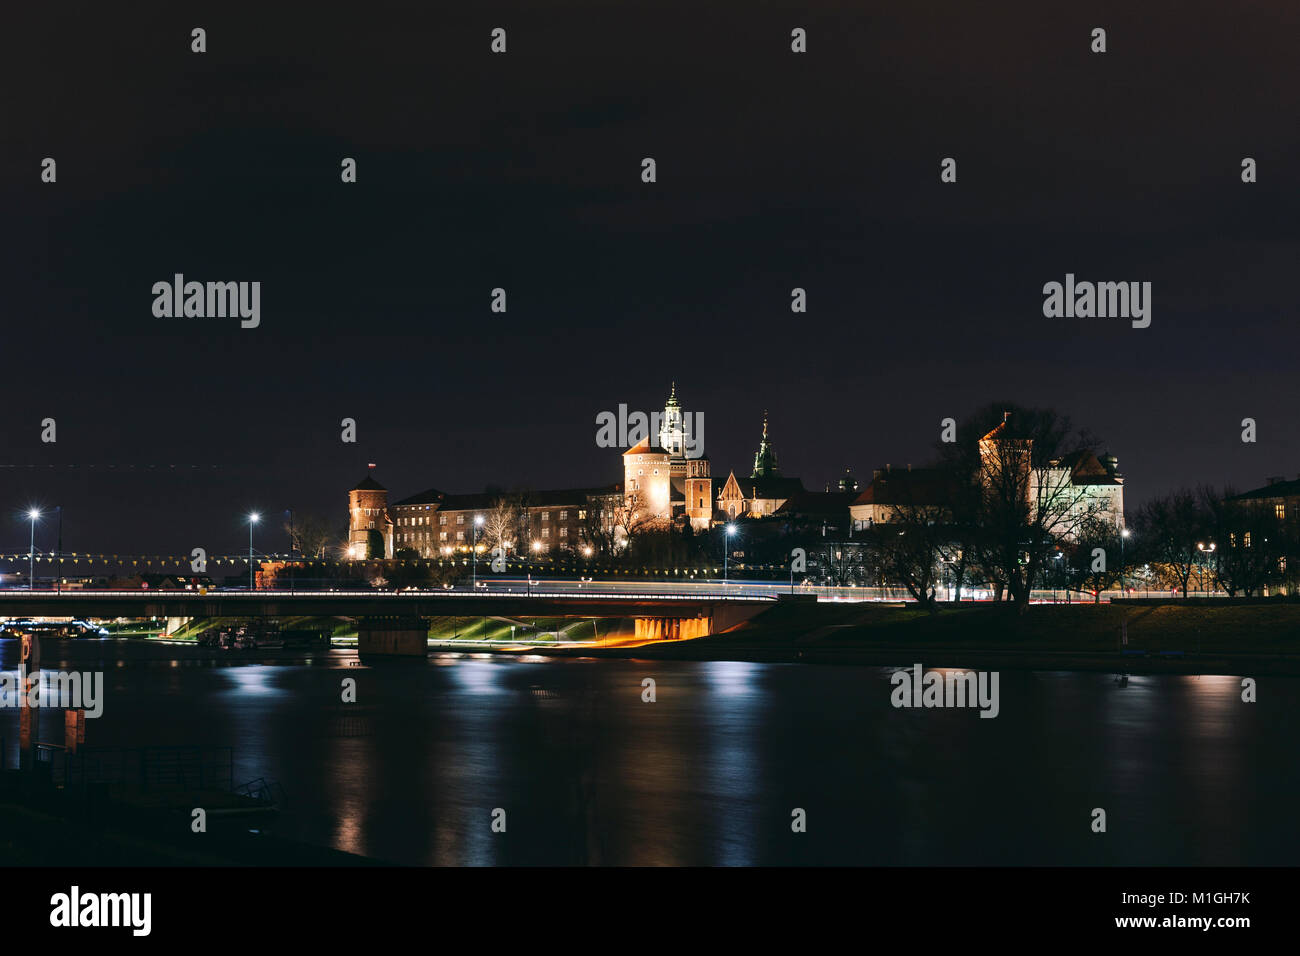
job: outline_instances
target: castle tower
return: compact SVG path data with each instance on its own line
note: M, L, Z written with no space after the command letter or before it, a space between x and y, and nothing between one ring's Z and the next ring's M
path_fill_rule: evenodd
M349 491L349 517L348 556L357 559L372 557L392 558L393 554L393 523L388 513L388 490L369 475Z
M685 513L693 529L698 530L706 530L711 526L714 507L714 500L709 460L706 455L699 458L687 460L684 492L685 502Z
M683 425L682 412L675 393L675 383L673 381L670 394L664 409L658 440L659 447L668 452L671 457L676 458L683 457L685 440Z
M714 498L709 460L701 453L702 425L697 424L688 436L686 429L687 415L683 413L673 382L664 410L657 435L648 436L623 453L625 492L630 502L634 500L641 516L665 523L687 521L697 530L708 529L712 520ZM697 444L688 448L687 437Z

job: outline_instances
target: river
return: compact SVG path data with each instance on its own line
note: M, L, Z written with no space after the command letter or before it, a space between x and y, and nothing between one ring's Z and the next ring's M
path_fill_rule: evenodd
M984 720L975 709L910 709L891 706L891 668L719 662L655 662L438 653L426 661L358 667L354 652L337 650L268 662L211 661L192 649L119 641L46 642L45 668L105 672L104 715L88 723L87 746L205 745L234 748L234 783L261 777L279 781L287 799L275 833L397 863L427 865L550 864L692 865L1091 864L1183 865L1294 864L1300 860L1300 773L1295 734L1300 725L1300 679L1261 677L1256 704L1241 700L1241 676L1117 676L1082 672L1001 671L998 717ZM7 766L17 758L18 714L0 709ZM0 669L13 673L18 665L18 643L0 640ZM47 710L40 739L62 742L61 719ZM341 702L344 680L356 680L357 703ZM1106 833L1092 831L1094 807L1106 812ZM806 832L791 831L796 809L805 812ZM645 678L654 680L655 701L643 701ZM504 811L505 832L492 831L496 810ZM926 668L963 662L925 660Z

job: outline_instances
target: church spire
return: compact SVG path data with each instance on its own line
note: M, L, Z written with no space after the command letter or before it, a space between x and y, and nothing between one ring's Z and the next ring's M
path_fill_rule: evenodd
M766 409L764 414L762 435L758 452L755 454L753 471L751 477L756 478L774 477L780 475L780 470L777 464L777 459L769 438L768 421L768 415Z

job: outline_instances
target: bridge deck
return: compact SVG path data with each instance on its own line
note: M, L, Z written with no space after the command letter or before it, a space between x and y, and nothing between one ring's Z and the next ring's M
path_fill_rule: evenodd
M751 607L774 605L778 597L770 595L712 593L689 594L652 592L580 595L570 592L432 591L410 592L316 592L260 591L246 592L142 591L45 591L0 591L0 617L236 617L329 616L352 617L396 616L425 618L511 614L544 617L696 617L720 606Z

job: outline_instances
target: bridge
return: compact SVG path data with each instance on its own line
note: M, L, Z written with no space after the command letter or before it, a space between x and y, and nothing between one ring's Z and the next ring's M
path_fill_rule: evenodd
M529 588L525 590L359 591L297 592L274 590L232 591L163 591L87 590L65 591L16 590L0 592L0 617L145 618L236 618L308 616L358 618L359 647L362 654L414 655L426 652L427 619L458 616L487 617L634 618L637 638L666 639L697 637L724 631L774 606L780 600L812 600L816 598L774 594L634 591L611 593L587 593Z

